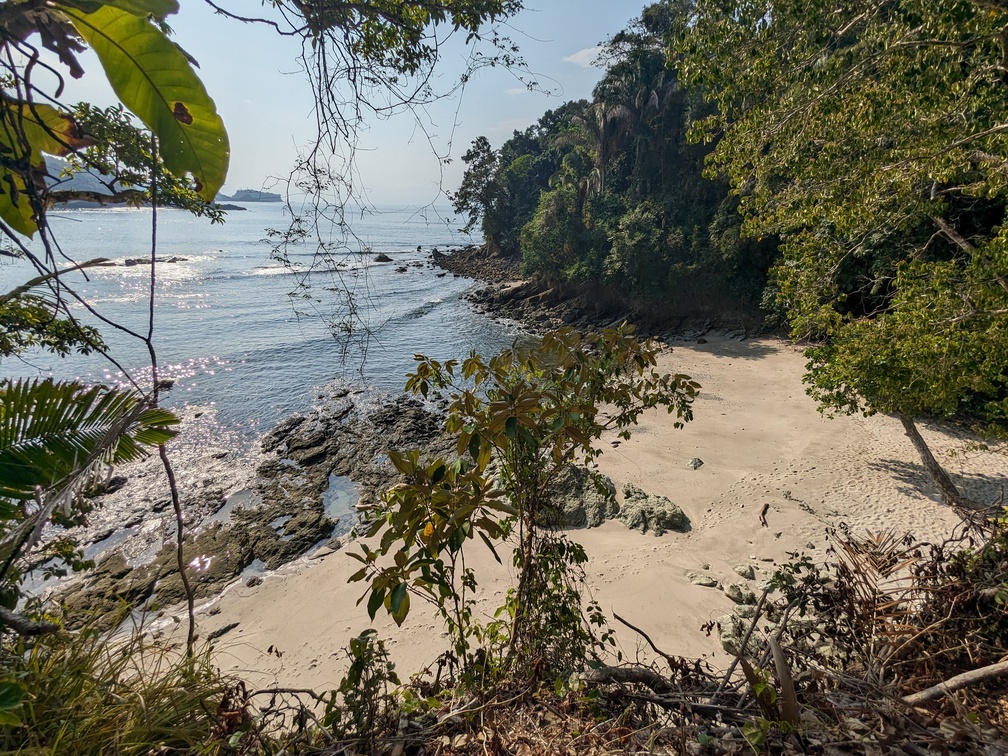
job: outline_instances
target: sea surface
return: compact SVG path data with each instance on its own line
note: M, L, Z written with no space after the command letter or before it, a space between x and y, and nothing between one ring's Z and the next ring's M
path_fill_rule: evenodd
M162 378L176 382L163 399L165 406L212 406L221 428L251 440L291 413L307 411L329 383L342 380L389 392L401 391L416 352L442 359L465 356L473 349L488 355L509 344L517 336L517 327L493 321L474 310L462 297L476 285L430 265L430 251L469 243L471 239L458 233L436 211L384 207L345 216L353 232L348 238L339 227L322 229L336 243L325 260L318 259L314 243L288 248L288 265L274 258L270 229L286 230L291 220L282 203L248 203L246 211L230 211L224 224L215 225L179 210L158 210L154 342ZM151 255L151 209L85 209L56 212L50 222L64 253L77 262L103 256L116 264L72 276L73 286L103 317L143 335L147 330L150 265L125 262ZM126 373L100 356L60 358L40 351L0 362L0 376L50 375L93 382L129 383ZM81 320L99 325L113 356L133 379L148 387L151 372L145 344L81 311ZM33 270L23 262L0 264L0 292L31 278ZM373 262L377 254L386 254L393 262ZM310 272L311 289L299 287Z

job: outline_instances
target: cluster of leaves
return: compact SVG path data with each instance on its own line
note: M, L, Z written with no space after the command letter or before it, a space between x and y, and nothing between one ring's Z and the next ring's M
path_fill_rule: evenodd
M757 307L775 247L771 240L742 239L736 199L729 197L726 182L702 176L707 147L690 145L685 137L689 121L707 109L698 95L681 88L675 72L666 69L663 39L673 20L666 3L646 7L640 19L608 42L599 58L607 67L591 101L574 101L544 115L538 123L516 134L496 151L484 137L478 138L463 159L468 168L454 197L455 210L466 218L470 231L479 225L487 241L509 254L520 254L525 271L553 281L578 281L605 286L642 299L664 302L667 307L684 313L701 308Z
M567 328L548 333L536 344L511 347L488 361L474 353L460 364L455 359L442 363L418 354L416 371L408 378L407 389L424 397L446 390L451 393L446 428L457 440L457 459L422 462L416 452L391 458L407 480L389 491L384 503L370 513L374 520L367 536L378 539L377 549L365 542L358 558L364 565L351 579L369 581L368 608L372 618L382 606L400 623L407 617L411 593L433 602L451 631L460 664L473 664L470 638L500 637L499 628L482 629L473 622L470 601L477 580L465 564L465 542L479 536L497 557L496 544L512 532L518 584L505 609L510 623L505 660L512 665L529 662L563 666L591 641L580 629L584 621L577 577L585 559L583 550L548 529L559 522L553 500L556 478L572 462L592 462L601 452L596 443L608 429L627 439L642 411L660 406L677 415L677 426L692 418L691 405L699 386L685 375L660 374L655 370L657 346L635 339L628 327L584 335ZM554 640L545 639L543 628L549 627Z
M521 9L521 0L451 0L408 2L401 0L377 0L367 3L347 2L343 0L310 0L306 2L291 3L295 12L304 20L304 29L316 44L323 42L328 35L340 35L345 38L348 50L366 66L377 69L386 68L398 73L412 75L435 64L439 54L436 39L432 38L431 31L436 26L448 26L466 33L470 39L477 38L485 25L509 17Z
M212 200L225 179L229 158L227 135L219 115L186 55L166 36L163 20L179 8L175 0L68 1L51 3L29 2L11 4L0 19L2 24L6 82L0 93L0 153L3 159L0 183L0 217L19 233L30 236L44 225L45 208L50 202L74 197L64 190L50 198L48 170L44 155L60 157L75 155L68 170L93 169L102 174L124 165L127 171L111 171L110 190L120 178L124 186L150 183L148 172L153 161L148 139L147 155L136 144L142 137L120 109L101 111L82 105L73 110L49 103L60 94L35 83L34 72L39 53L30 42L35 33L76 79L84 73L77 57L87 46L96 54L112 88L125 106L157 137L167 197L192 207Z
M669 52L684 82L704 93L715 107L707 117L696 120L693 136L715 142L710 171L727 175L740 200L746 234L780 234L782 256L772 275L795 336L822 338L824 345L810 353L810 390L825 406L849 412L863 410L946 417L962 412L993 430L1008 428L1008 237L1003 223L1008 194L1005 76L1007 10L1002 4L980 0L860 0L848 3L697 0L679 5Z

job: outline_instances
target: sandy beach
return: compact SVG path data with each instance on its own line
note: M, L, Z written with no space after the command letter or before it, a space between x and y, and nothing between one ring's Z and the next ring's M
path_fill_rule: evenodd
M733 568L749 564L765 574L789 552L804 550L814 558L824 553L827 529L844 523L857 533L891 529L927 540L943 538L959 520L941 500L898 422L885 416L825 418L805 392L801 379L805 361L798 348L770 339L738 341L710 335L706 343L673 344L672 352L661 355L659 369L688 373L703 386L694 408L695 419L682 430L673 429L673 416L655 412L645 416L629 441L605 440L600 466L620 490L626 482L671 499L689 515L692 531L658 536L631 531L618 521L570 533L589 552L588 583L605 612L616 612L648 633L668 653L725 660L715 634L708 636L700 626L730 611L733 605L721 590L691 584L687 572L705 572L725 584L739 579ZM202 638L233 624L214 643L218 665L257 684L325 689L337 685L345 665L341 648L370 625L365 608L355 604L365 588L345 582L359 565L347 555L345 550L291 563L251 588L239 582L215 600L199 607L198 630ZM925 423L920 430L952 477L975 501L994 502L1008 480L1008 455L978 449L966 435ZM424 668L447 646L441 628L427 608L417 602L402 629L381 616L374 626L386 641L402 676ZM477 610L489 614L499 605L512 577L477 540L469 553L482 589ZM633 656L639 641L628 629L617 627L623 650ZM767 503L767 527L760 526L759 513ZM687 463L697 456L704 464L694 471Z

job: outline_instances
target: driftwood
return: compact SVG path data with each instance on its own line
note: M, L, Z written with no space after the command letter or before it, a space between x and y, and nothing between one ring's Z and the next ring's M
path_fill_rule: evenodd
M0 606L0 625L5 626L16 633L23 636L34 636L55 633L60 629L58 625L53 623L41 621L33 621L4 607Z
M999 677L1008 676L1008 661L1003 661L991 665L957 675L943 682L919 692L903 697L903 702L909 705L914 706L941 698L943 696L973 685L978 684Z
M598 684L640 684L658 693L670 690L672 686L668 680L647 667L617 667L604 666L587 670L584 675L584 680L589 683Z

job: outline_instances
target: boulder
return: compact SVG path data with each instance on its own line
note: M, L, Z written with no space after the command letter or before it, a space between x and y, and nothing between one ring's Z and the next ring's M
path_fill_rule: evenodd
M711 576L703 573L689 572L686 576L690 583L696 585L703 587L716 588L720 585L717 580Z
M662 535L669 530L683 532L690 530L690 521L683 511L666 497L649 494L628 483L624 488L624 500L617 516L628 528L640 530L643 534L651 530L656 535Z
M561 472L553 487L553 502L558 514L559 524L563 527L597 527L607 519L615 517L619 510L615 497L615 486L609 478L599 473L593 474L584 467L569 465Z
M739 565L733 568L735 573L746 580L751 580L755 579L755 571L752 565Z
M726 596L736 604L744 604L751 605L756 603L756 596L746 583L740 582L734 582L724 586L724 592Z
M392 258L387 255L383 253L380 253L374 257L372 261L379 263L385 263L392 262Z

